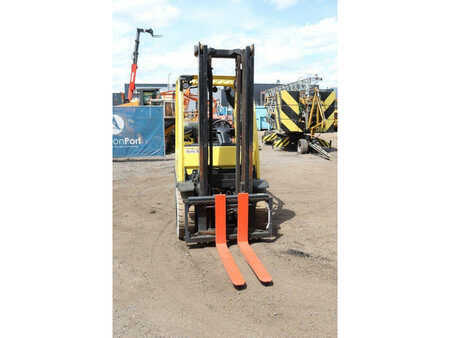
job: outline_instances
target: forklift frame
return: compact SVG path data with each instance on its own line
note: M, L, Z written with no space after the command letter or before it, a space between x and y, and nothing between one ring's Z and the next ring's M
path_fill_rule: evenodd
M183 90L192 85L198 85L198 179L196 191L196 196L187 195L183 199L185 206L185 221L184 238L186 242L205 242L214 241L215 237L214 228L215 220L214 211L214 193L211 186L219 179L213 163L221 169L220 163L216 163L216 159L226 153L230 155L231 147L235 148L235 158L233 175L229 174L223 174L230 183L234 180L234 186L231 194L226 196L227 210L233 210L237 213L237 197L239 193L248 193L250 229L249 238L273 237L273 228L271 219L272 199L269 194L265 193L267 182L259 179L259 155L253 143L257 140L254 129L253 89L254 57L254 46L248 46L244 49L233 49L229 50L209 48L205 45L198 44L194 50L194 54L199 60L199 71L198 76L182 75L177 83L177 98L181 95ZM213 120L212 107L214 86L223 84L234 89L235 106L234 113L234 122L235 144L231 146L224 146L218 147L213 144ZM211 61L215 58L235 59L235 76L213 76ZM264 201L267 209L267 220L263 230L261 224L255 224L256 204ZM192 190L192 183L185 182L183 173L179 171L177 175L177 188L184 192L188 185ZM189 233L189 207L195 207L195 222L197 233ZM235 230L227 235L228 240L237 238ZM177 118L178 125L182 125L184 120L179 111ZM179 134L176 142L183 142ZM184 171L178 162L177 169ZM178 148L184 154L180 143ZM176 108L181 110L181 105Z

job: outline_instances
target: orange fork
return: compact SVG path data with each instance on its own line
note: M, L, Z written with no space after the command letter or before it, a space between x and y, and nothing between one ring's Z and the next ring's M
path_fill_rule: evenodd
M245 285L245 281L231 254L227 245L226 234L226 196L223 194L216 194L215 197L215 218L216 236L215 241L217 250L227 273L230 279L234 286L238 287L242 287Z
M253 250L250 246L248 242L248 199L248 193L238 193L238 245L247 262L250 266L256 275L259 280L264 284L272 282L272 278L263 265Z

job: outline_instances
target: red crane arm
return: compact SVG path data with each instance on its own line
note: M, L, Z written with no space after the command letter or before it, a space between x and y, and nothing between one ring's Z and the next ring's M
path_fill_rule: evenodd
M128 91L128 101L131 102L135 88L136 74L138 57L138 53L140 40L140 33L149 33L152 37L157 38L163 36L161 35L156 35L154 34L152 29L147 29L137 28L136 34L135 45L133 55L133 61L131 71L130 81Z
M128 100L130 103L133 97L133 93L135 89L136 72L137 68L137 64L132 64L131 71L130 81L128 91Z

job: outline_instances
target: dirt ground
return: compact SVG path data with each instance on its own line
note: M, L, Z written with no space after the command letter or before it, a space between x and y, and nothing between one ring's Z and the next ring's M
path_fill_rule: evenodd
M335 337L337 333L337 190L337 152L332 153L332 160L328 161L312 154L300 155L294 152L274 152L270 146L262 146L262 177L269 182L269 190L274 196L274 224L279 226L279 237L274 241L262 241L251 244L254 250L272 276L273 286L262 285L245 262L236 244L229 246L234 258L247 283L247 288L239 291L234 288L228 278L214 246L190 249L176 237L175 220L173 154L164 160L153 161L113 162L113 243L114 337L180 336L185 337L260 337ZM325 138L333 140L333 146L337 146L335 134L327 134Z

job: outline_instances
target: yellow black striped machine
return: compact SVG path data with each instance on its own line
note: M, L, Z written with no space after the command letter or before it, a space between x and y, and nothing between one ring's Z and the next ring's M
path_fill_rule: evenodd
M301 153L305 153L312 149L327 158L329 158L328 152L323 148L330 148L331 144L316 136L315 133L321 133L337 131L337 99L335 90L329 89L319 89L318 86L305 86L305 80L273 88L265 92L265 106L268 112L268 116L273 130L265 132L262 139L264 144L271 144L275 150L296 150ZM307 78L310 82L312 78Z

